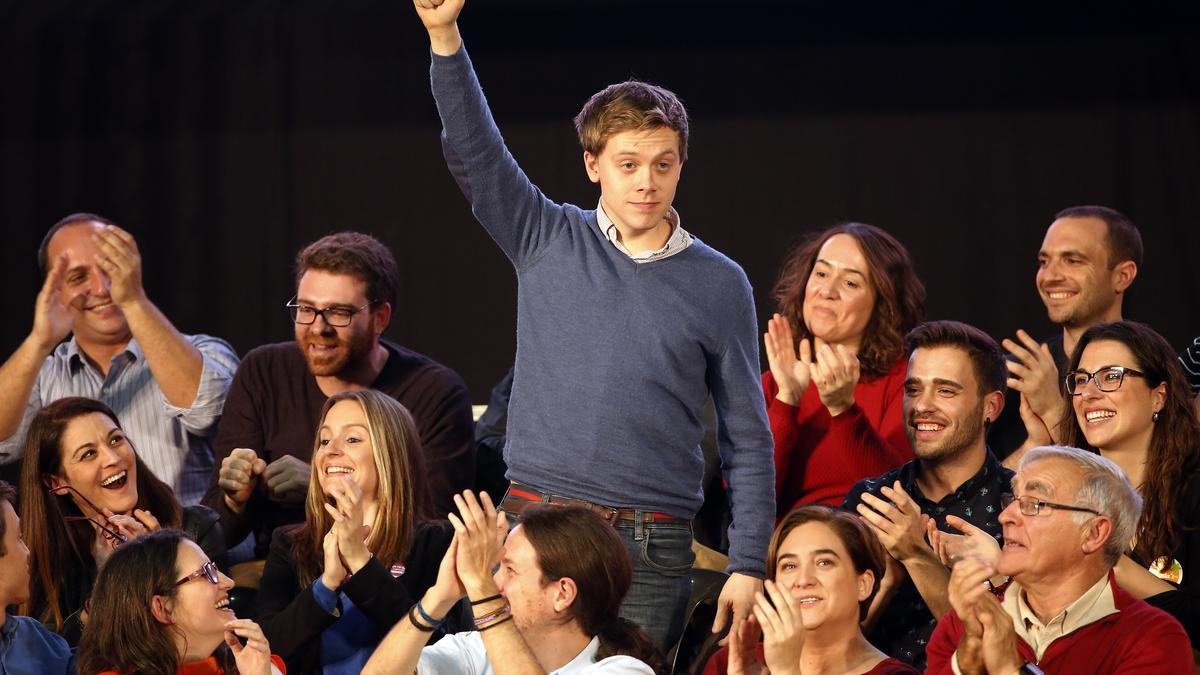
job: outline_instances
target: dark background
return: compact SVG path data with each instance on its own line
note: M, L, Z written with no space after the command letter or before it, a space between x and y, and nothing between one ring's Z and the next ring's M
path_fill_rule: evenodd
M991 2L470 1L460 24L506 139L531 178L552 198L592 206L599 192L586 180L570 119L590 93L631 75L663 84L683 97L693 117L690 157L676 202L687 229L744 265L755 287L761 321L772 311L767 293L788 246L804 234L848 218L882 225L907 244L929 289L929 317L971 321L999 338L1022 326L1044 336L1052 331L1033 287L1036 251L1054 212L1068 205L1099 202L1126 212L1142 230L1148 254L1126 305L1126 316L1151 322L1179 348L1200 332L1200 272L1190 263L1200 248L1200 19L1196 3L1116 5ZM242 353L255 345L292 336L282 305L293 293L291 258L304 243L338 229L376 233L394 249L404 273L403 299L388 335L459 370L480 403L515 351L515 281L509 264L472 217L441 162L436 113L428 89L428 42L409 1L52 1L0 4L0 217L3 223L0 352L9 353L29 331L38 278L33 254L46 228L69 211L96 211L134 231L144 254L147 291L182 331L223 335Z

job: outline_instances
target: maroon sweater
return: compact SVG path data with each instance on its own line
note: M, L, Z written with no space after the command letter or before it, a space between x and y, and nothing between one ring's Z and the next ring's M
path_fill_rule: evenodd
M762 380L775 447L777 518L781 518L797 506L810 503L823 503L838 507L846 494L857 481L882 474L914 458L906 433L902 407L907 361L901 359L883 376L867 381L860 381L854 391L856 405L833 419L820 400L816 386L809 385L796 407L777 400L778 387L769 371L763 374Z
M304 521L303 507L272 502L263 489L257 489L241 515L228 510L218 480L222 460L236 448L251 448L268 463L284 455L292 455L310 464L321 410L326 400L294 341L261 346L248 353L241 363L227 396L216 442L214 471L202 503L218 512L229 546L237 544L252 530L257 536L256 558L264 558L275 527ZM427 484L436 514L454 511L453 494L473 486L475 453L470 393L457 373L425 356L383 340L389 359L371 387L389 395L409 409L419 431L424 454Z
M1018 637L1018 651L1025 660L1036 665L1047 674L1066 674L1085 673L1098 675L1119 673L1123 675L1193 675L1195 671L1190 643L1181 625L1170 615L1137 599L1118 587L1110 572L1110 583L1117 612L1053 641L1046 650L1042 660L1038 663L1034 650ZM953 673L952 659L963 632L963 623L952 609L940 621L927 646L927 674L949 675Z

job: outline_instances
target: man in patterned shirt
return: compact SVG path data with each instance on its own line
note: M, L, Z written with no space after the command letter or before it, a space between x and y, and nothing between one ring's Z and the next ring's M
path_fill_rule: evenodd
M966 527L958 518L999 539L1000 495L1007 491L1013 473L1002 467L986 446L986 431L1003 408L1006 373L1003 353L995 341L975 327L952 321L933 321L918 326L906 338L909 360L903 405L907 432L916 459L879 477L862 480L848 493L842 507L856 510L873 529L889 553L888 569L867 618L868 638L877 648L922 670L925 666L925 647L940 617L950 609L948 598L949 571L925 538L929 520L950 533Z

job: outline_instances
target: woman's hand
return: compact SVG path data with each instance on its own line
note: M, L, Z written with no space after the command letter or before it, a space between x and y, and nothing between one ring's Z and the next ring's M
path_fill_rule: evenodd
M335 521L332 531L336 533L339 551L350 575L356 573L370 560L371 554L365 543L364 511L361 488L352 480L348 478L329 480L327 486L327 495L335 500L336 506L325 504L324 507Z
M340 554L336 529L336 524L324 535L323 544L324 563L321 578L323 584L331 590L336 591L347 576L347 570Z
M135 509L131 515L117 514L106 508L102 510L110 527L118 531L128 539L134 538L143 534L160 529L160 523L149 511L141 509Z
M468 596L491 595L496 591L492 575L492 568L497 562L508 531L507 519L502 511L497 511L487 493L481 493L481 499L477 500L473 492L468 490L459 495L455 495L454 500L459 510L459 515L449 514L449 519L456 531L457 547L456 570Z
M243 675L270 675L272 671L271 655L268 641L259 625L253 621L246 619L235 619L225 624L225 641L234 655L238 671ZM246 644L242 645L239 637L246 640Z
M777 313L768 321L768 332L764 334L764 345L771 374L778 388L776 398L789 405L796 405L810 383L810 365L812 358L810 346L807 338L799 342L800 355L798 359L793 340L793 334L788 319Z
M764 638L764 653L768 670L773 675L783 675L800 672L800 658L804 641L804 631L800 608L791 593L779 588L774 582L767 580L764 585L770 601L761 593L757 595L754 615L762 630Z
M860 365L856 355L852 350L841 345L831 345L819 339L815 339L815 354L816 360L811 369L812 382L817 386L820 399L834 418L855 404L854 390L860 380Z
M757 658L757 645L762 634L755 618L752 614L736 628L730 632L728 640L728 675L767 675L765 664Z

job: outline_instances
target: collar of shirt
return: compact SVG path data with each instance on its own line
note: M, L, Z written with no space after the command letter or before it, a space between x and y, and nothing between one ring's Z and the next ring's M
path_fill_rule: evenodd
M1014 580L1006 591L1002 605L1008 615L1013 617L1015 633L1033 649L1039 661L1046 650L1053 641L1119 611L1115 606L1115 598L1111 587L1110 574L1106 574L1066 608L1044 625L1028 605L1023 588Z
M74 336L66 343L66 354L67 362L72 370L72 372L77 372L87 361ZM135 338L131 337L124 351L113 357L113 361L120 357L127 355L134 361L140 361L144 359L144 354L137 342Z
M569 675L572 673L577 672L593 664L599 648L599 637L592 637L592 639L577 656L561 668L548 675Z
M640 252L636 254L630 253L619 240L619 232L615 224L604 211L602 203L598 203L596 211L599 227L606 238L620 251L636 262L641 263L649 262L666 258L676 254L687 248L693 241L692 236L682 228L679 214L672 206L663 217L671 224L672 232L665 244L657 250Z
M929 513L933 506L947 506L968 501L983 496L988 496L988 481L999 480L1003 482L1003 467L990 450L985 448L985 456L982 466L973 476L963 483L952 493L944 497L939 502L934 502L925 497L921 491L917 479L917 461L909 462L901 467L899 477L902 486L922 508L922 513ZM990 499L999 501L998 495L992 495Z

